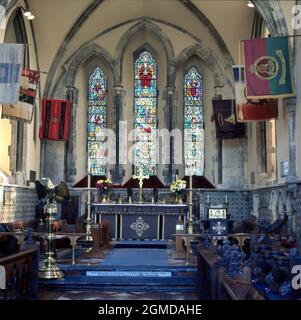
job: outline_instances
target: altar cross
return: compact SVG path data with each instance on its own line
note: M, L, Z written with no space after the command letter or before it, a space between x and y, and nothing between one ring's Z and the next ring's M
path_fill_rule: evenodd
M216 232L217 232L218 235L221 235L225 230L226 232L226 227L223 225L222 224L219 220L216 225L211 228Z
M134 174L133 179L138 179L139 181L139 203L143 203L142 194L143 180L148 179L149 179L149 175L143 175L143 169L141 166L139 169L139 175L135 175Z

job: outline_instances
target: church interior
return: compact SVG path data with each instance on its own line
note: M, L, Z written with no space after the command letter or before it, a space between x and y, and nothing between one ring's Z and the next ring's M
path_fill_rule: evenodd
M301 0L239 0L0 0L0 296L1 300L301 300L301 59Z

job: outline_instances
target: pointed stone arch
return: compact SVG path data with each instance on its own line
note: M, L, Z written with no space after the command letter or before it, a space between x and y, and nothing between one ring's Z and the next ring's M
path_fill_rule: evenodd
M124 55L127 45L132 38L137 34L143 31L148 31L155 35L159 39L163 46L165 50L167 58L167 85L174 81L174 71L172 67L174 60L174 52L173 47L170 40L167 36L162 30L159 26L153 23L147 18L143 18L140 22L129 28L129 30L123 35L118 43L116 50L115 65L115 69L117 84L122 84L122 63Z
M115 84L116 78L114 71L114 60L110 53L106 50L100 46L94 43L89 43L79 48L65 63L62 70L60 76L59 74L58 80L51 93L51 97L58 97L60 92L64 92L66 88L75 86L75 81L76 77L79 67L93 55L101 57L105 62L105 63L109 68L112 73L114 80Z
M218 56L214 53L211 49L202 47L200 44L195 44L186 48L179 53L175 60L175 66L176 70L193 56L195 56L201 60L204 64L208 66L208 67L212 73L215 83L215 87L223 87L225 84L225 77L220 64Z
M111 56L109 52L100 46L94 43L93 43L86 46L80 47L73 55L69 60L70 61L66 74L66 85L69 86L73 86L74 84L76 74L80 65L86 61L92 56L94 55L99 56L104 59L105 62L110 69L114 77L114 81L115 83L114 64L114 60L112 56Z

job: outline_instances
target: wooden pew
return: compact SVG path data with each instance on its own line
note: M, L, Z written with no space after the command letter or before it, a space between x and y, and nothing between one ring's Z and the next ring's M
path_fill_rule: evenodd
M0 259L0 265L4 266L5 270L6 283L6 287L4 290L0 290L0 300L20 300L37 299L38 295L38 261L39 263L38 250L36 249L31 249L26 251L20 252Z

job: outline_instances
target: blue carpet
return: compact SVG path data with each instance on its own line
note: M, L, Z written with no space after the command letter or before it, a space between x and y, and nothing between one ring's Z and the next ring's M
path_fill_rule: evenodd
M168 266L168 258L166 249L136 249L138 248L122 249L117 248L113 249L112 253L108 255L105 259L101 264L103 266L113 266L111 265L120 266Z
M168 244L168 241L162 240L119 240L121 241L117 241L114 246L116 248L149 248L166 249Z

